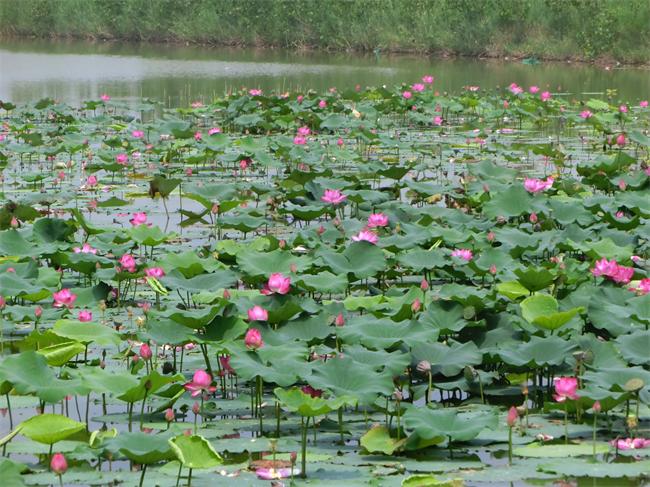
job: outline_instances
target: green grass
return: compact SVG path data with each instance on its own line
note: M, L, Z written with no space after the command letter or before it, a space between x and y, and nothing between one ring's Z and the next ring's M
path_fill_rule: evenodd
M355 50L410 51L478 56L536 56L542 58L613 59L629 63L650 63L650 0L464 0L128 0L0 0L0 36L70 37L202 43L207 44Z

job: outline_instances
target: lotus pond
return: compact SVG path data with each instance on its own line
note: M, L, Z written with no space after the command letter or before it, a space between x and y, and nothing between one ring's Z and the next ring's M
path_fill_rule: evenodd
M325 92L266 93L256 88L174 110L148 98L135 105L106 95L75 108L47 98L25 106L1 102L0 167L2 171L0 222L0 402L2 431L0 469L3 485L410 485L647 485L650 466L650 111L646 100L619 101L614 93L592 99L513 85L501 92L470 86L455 95L437 93L432 76L410 85Z

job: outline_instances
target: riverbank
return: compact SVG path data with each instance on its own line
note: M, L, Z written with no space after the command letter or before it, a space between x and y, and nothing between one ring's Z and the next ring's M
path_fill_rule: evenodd
M0 37L72 38L176 43L221 46L262 47L300 50L353 51L383 53L417 53L444 57L465 56L484 58L500 58L583 61L609 65L650 63L650 5L646 0L569 2L562 0L479 0L472 2L453 0L359 0L355 1L331 0L325 3L314 0L275 1L245 0L234 2L223 0L127 0L108 2L100 0L24 0L20 2L0 0Z

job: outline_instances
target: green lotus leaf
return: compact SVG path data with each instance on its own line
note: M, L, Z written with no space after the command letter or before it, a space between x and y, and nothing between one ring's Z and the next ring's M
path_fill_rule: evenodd
M347 357L329 360L323 363L315 363L312 370L312 375L307 380L313 387L330 391L337 397L350 397L364 405L370 405L374 403L378 396L386 396L391 394L393 389L392 379L393 375L385 372L380 374L373 368L368 366L361 362Z
M517 456L540 458L561 458L579 456L589 456L593 455L593 444L585 442L581 444L559 445L546 445L539 443L534 443L521 447L517 447L513 449L513 454ZM605 453L610 450L610 446L606 443L596 443L596 453Z
M536 294L523 300L520 304L523 317L530 323L547 330L554 330L559 328L569 322L574 316L583 311L581 307L575 308L562 312L558 311L558 304L555 298L546 294Z
M121 343L121 337L116 331L106 326L90 322L81 322L74 320L67 319L57 320L52 329L59 336L85 343L95 343L99 345L115 345Z
M413 407L404 412L403 423L407 431L415 432L418 437L427 440L439 439L438 442L442 442L445 438L449 438L453 441L468 441L473 439L482 431L487 428L493 429L497 426L498 418L496 411L486 412L460 412L455 408L432 409L428 407Z
M445 376L450 377L459 374L463 369L469 365L477 365L481 363L483 355L478 348L473 342L460 343L451 341L451 345L447 345L440 343L418 343L413 346L411 352L415 362L419 362L426 359L431 365L431 369L434 374L439 373Z
M352 397L348 396L344 396L327 399L312 396L303 392L298 388L294 388L286 390L279 387L274 390L274 394L283 406L290 411L295 412L304 417L311 417L325 414L337 410L345 405L356 405L356 400Z
M19 425L18 426L20 433L34 441L50 445L67 438L84 429L85 429L85 423L81 423L71 419L66 416L55 414L44 413L39 415L33 416Z
M67 363L70 359L79 354L84 352L86 348L83 344L77 341L66 341L68 342L61 343L38 349L37 352L46 357L48 365L58 367L62 366Z
M139 464L152 464L176 458L169 441L169 435L163 433L159 434L150 434L139 432L123 432L106 442L106 446L113 451L117 451L130 460Z
M192 469L206 469L213 468L223 463L222 458L205 438L199 435L195 435L189 436L182 435L169 439L168 442L177 458L184 467Z
M394 452L400 450L406 441L406 437L400 440L391 437L387 427L376 424L360 438L360 444L368 453L382 453L386 455L393 455Z

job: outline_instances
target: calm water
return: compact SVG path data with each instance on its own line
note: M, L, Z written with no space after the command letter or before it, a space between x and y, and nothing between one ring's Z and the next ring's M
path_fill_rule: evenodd
M514 81L525 86L536 84L555 92L603 92L609 88L618 88L618 98L632 102L650 97L650 70L635 68L610 68L562 63L544 63L532 66L513 61L449 60L410 56L303 53L268 50L219 49L170 45L14 40L0 42L0 99L18 103L34 101L47 96L73 104L108 92L114 99L157 98L172 106L185 105L194 100L208 100L228 90L243 87L257 87L267 90L309 89L323 90L334 86L341 90L353 88L357 84L376 85L418 81L423 74L434 74L438 90L456 91L466 85L478 85L487 89L505 85Z

